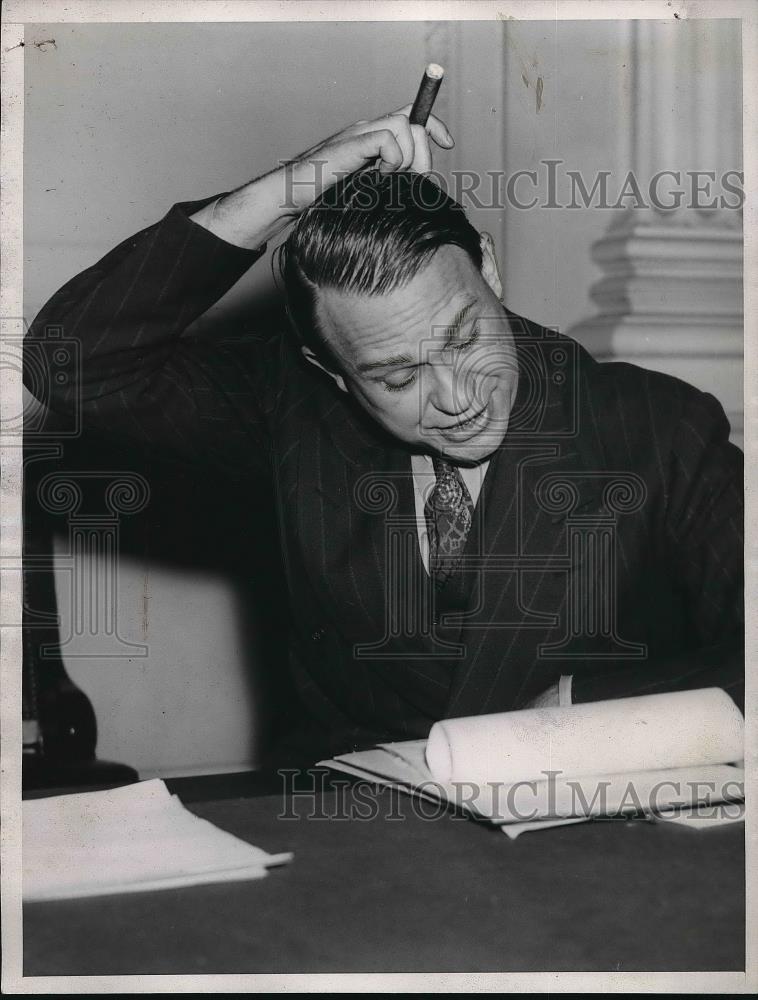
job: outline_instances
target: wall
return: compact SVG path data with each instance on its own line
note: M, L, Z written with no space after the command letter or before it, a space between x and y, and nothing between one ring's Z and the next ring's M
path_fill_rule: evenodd
M507 295L511 309L564 332L594 311L589 289L600 273L591 259L591 245L608 224L609 210L547 207L547 160L562 160L555 169L557 205L568 203L565 171L576 170L588 179L598 168L612 171L616 178L626 166L619 162L618 136L625 126L619 116L619 90L631 75L631 67L621 65L619 21L593 22L589 29L583 22L510 22L504 26L505 94L507 128L503 167L509 176L521 170L537 171L541 204L530 210L511 209L508 216L503 249ZM528 181L520 181L514 192L521 203L528 203L535 193ZM541 93L537 100L538 81Z
M513 20L504 24L505 172L537 171L541 203L531 210L508 208L502 244L506 297L512 309L575 337L601 359L617 358L673 374L717 396L731 421L733 441L743 444L741 214L733 209L699 210L686 195L678 212L656 210L649 191L658 170L680 171L681 190L688 191L687 170L713 171L715 194L726 193L719 180L726 171L741 170L741 43L739 22L732 20L669 20L664 21L526 22ZM569 171L579 174L588 192L601 172L607 172L607 207L596 194L589 207L573 207ZM638 207L636 197L620 198L631 170L647 207ZM657 189L664 204L676 185L667 179ZM527 181L515 190L522 203L535 193Z

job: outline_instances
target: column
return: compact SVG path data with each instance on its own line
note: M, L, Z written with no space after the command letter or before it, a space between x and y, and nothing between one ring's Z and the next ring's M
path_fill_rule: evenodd
M651 181L659 170L680 174L657 185L663 204L674 203L675 188L686 192L678 209L635 206L620 210L593 250L593 258L604 274L590 291L599 313L569 331L600 360L623 360L675 375L714 395L722 402L732 426L732 440L741 445L743 430L742 403L743 316L742 297L742 212L719 203L723 194L732 205L740 200L723 189L720 179L726 171L741 171L740 23L724 20L627 21L620 61L632 60L635 84L620 93L619 155L622 173L632 168L642 194L647 198ZM715 173L715 182L701 175L702 194L692 197L694 170ZM731 182L740 188L736 175Z

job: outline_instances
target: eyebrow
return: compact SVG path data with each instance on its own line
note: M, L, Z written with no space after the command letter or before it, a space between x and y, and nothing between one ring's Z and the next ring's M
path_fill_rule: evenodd
M462 326L466 317L475 304L476 300L472 299L458 310L451 323L440 326L448 331L445 347L450 345ZM365 363L358 366L358 371L362 373L378 369L388 368L401 365L410 367L414 364L413 359L405 355L401 355L378 362Z
M456 314L451 324L445 326L444 328L448 330L448 334L445 346L449 346L459 331L466 317L475 304L475 300L471 298Z
M412 358L403 355L377 362L365 363L358 366L358 371L363 372L401 365L409 365L413 364Z

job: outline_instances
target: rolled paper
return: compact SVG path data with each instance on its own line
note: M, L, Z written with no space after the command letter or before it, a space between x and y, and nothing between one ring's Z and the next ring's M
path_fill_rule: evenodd
M427 743L425 762L437 782L510 783L543 779L550 773L574 777L729 763L744 759L744 721L738 707L719 687L610 700L562 707L541 708L442 720L433 725Z
M409 116L409 124L426 125L430 113L440 87L444 73L444 68L431 62L426 68Z

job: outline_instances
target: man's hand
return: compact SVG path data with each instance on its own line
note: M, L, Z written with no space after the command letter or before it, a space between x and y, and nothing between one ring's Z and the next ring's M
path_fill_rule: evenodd
M374 166L385 173L409 169L427 173L432 167L431 141L444 148L452 148L454 142L443 121L430 115L426 126L410 125L409 116L411 104L374 121L359 121L317 144L277 169L245 185L193 216L193 220L228 242L247 248L255 248L278 234L337 180L363 167Z
M375 165L382 174L409 169L421 173L430 171L432 167L430 139L443 148L451 148L455 142L443 122L434 116L430 116L426 126L410 125L409 118L411 104L375 121L359 121L301 154L288 166L297 185L293 193L294 204L292 211L296 214L305 208L338 179L365 166Z

